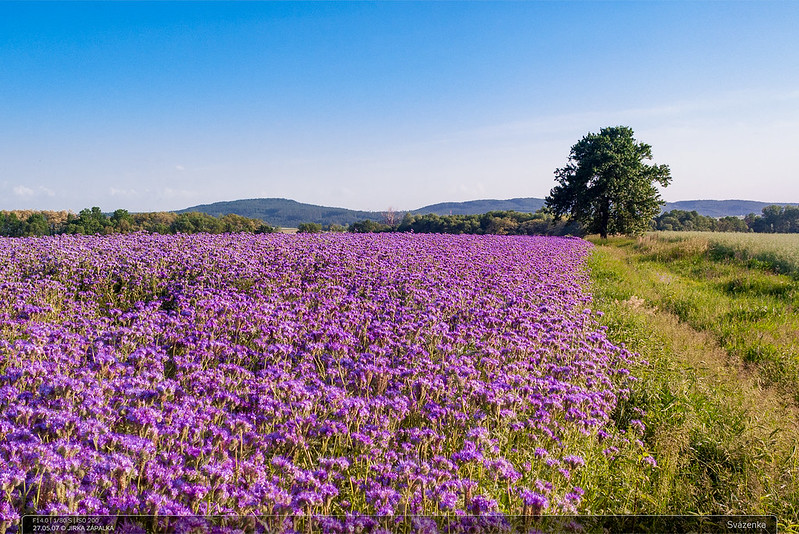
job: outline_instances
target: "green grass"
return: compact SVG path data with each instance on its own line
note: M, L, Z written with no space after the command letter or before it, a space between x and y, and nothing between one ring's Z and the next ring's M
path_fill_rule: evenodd
M711 334L722 347L753 367L766 385L774 385L799 400L799 278L776 272L774 265L791 265L793 249L786 249L786 256L779 256L777 245L783 237L795 240L799 247L799 236L765 235L766 243L757 247L749 240L759 235L739 234L731 237L707 233L686 233L664 232L649 235L641 240L613 239L603 245L626 251L628 264L639 273L636 296L645 300L648 306L670 312L697 330ZM718 243L744 251L732 256L719 253ZM763 250L770 250L773 257L768 264L763 258Z
M613 239L599 244L590 262L595 308L606 312L602 319L613 341L623 343L649 363L633 370L637 378L629 397L615 413L617 421L628 420L643 411L647 430L643 440L659 464L647 483L650 498L644 501L639 513L776 514L783 531L799 531L799 420L796 400L797 384L797 283L793 278L772 273L770 267L753 266L747 258L714 257L705 236L682 240L649 237L645 239Z
M795 278L799 278L799 234L724 233L704 232L656 232L648 236L649 241L657 241L662 243L706 241L710 257L716 261L731 260L756 268L789 275Z

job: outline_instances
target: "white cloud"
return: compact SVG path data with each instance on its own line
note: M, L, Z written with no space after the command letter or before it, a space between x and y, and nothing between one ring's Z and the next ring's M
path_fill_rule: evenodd
M187 199L194 198L198 196L198 192L183 189L163 188L158 190L156 194L157 198L162 199Z
M20 196L26 197L30 197L35 195L35 191L25 186L19 185L12 188L15 195Z
M32 197L42 197L40 196L55 197L55 191L49 188L42 186L38 186L34 189L23 185L17 185L12 188L13 193L17 196L29 198Z
M176 164L175 169L182 172L183 171L185 171L185 167L182 165L177 165Z
M134 189L120 189L111 187L113 188L109 188L109 192L111 196L118 197L138 197L139 193Z

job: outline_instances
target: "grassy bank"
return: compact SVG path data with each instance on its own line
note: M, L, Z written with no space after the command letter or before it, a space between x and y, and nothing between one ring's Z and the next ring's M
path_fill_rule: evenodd
M799 531L799 427L797 423L797 311L797 281L779 273L764 261L752 261L756 254L741 246L739 254L719 254L707 236L697 235L681 240L655 234L642 240L620 239L599 243L591 262L595 308L606 312L602 319L614 340L641 354L648 363L633 371L638 377L629 399L614 414L620 427L631 419L642 418L647 428L643 441L659 463L651 478L651 499L646 506L646 513L776 514L784 531Z

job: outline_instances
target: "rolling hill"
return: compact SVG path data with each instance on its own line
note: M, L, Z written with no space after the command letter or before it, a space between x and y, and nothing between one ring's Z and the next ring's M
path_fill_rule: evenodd
M219 202L195 206L176 211L177 213L192 212L201 212L216 216L221 216L231 213L247 217L260 219L272 225L288 228L297 226L301 223L313 222L325 225L336 224L343 226L366 219L380 221L384 220L383 212L373 211L363 211L301 203L293 200L280 198L263 198ZM489 199L460 202L448 202L429 205L409 212L414 214L463 215L474 215L499 210L512 210L522 212L535 212L544 205L544 199L531 197L501 200ZM774 204L785 205L789 203L773 203L744 200L689 200L666 203L664 211L676 209L691 211L696 210L699 214L713 217L734 216L744 216L750 213L761 213L763 207ZM397 214L400 218L406 212L398 210Z
M200 212L215 216L222 216L231 213L251 218L261 219L269 224L282 227L296 227L301 223L317 223L325 225L334 224L347 225L360 220L369 219L378 221L383 219L381 212L358 211L344 208L328 207L303 203L292 200L280 198L265 198L261 199L249 199L219 202L195 206L176 211L177 213L194 212Z
M544 199L536 198L516 198L505 200L496 200L492 199L468 201L464 202L452 202L440 203L426 206L410 212L414 214L423 214L434 213L440 215L474 215L496 210L526 212L534 212L544 206Z

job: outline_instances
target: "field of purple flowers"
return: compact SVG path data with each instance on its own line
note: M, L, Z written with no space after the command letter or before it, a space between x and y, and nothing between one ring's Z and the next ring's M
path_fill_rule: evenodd
M528 514L585 512L592 470L607 469L619 449L634 443L644 426L634 419L625 433L610 418L632 377L625 368L633 355L609 343L591 311L583 262L592 245L577 239L532 237L388 234L348 235L136 235L0 239L0 521L15 525L22 514L413 514Z

